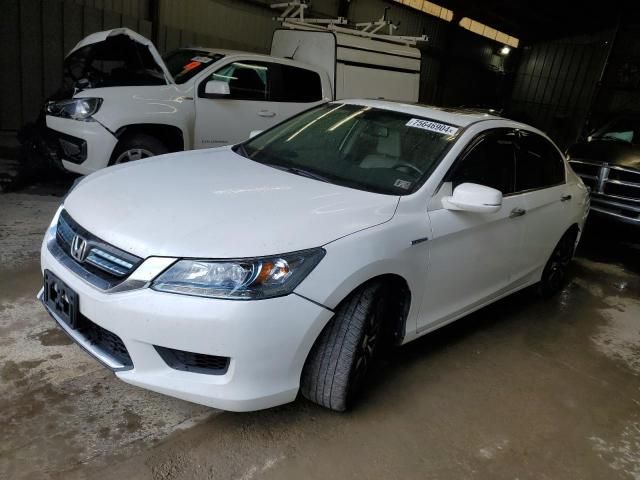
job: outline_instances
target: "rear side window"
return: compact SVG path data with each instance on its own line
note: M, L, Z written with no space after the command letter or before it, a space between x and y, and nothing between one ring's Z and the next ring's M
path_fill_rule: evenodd
M517 191L524 191L545 188L564 183L565 179L565 170L563 158L560 153L548 140L541 136L534 133L521 131L518 143L516 166L516 187Z
M473 183L497 189L505 195L514 192L515 168L515 133L511 131L500 131L487 134L480 139L454 168L450 177L454 188L463 183Z
M280 79L278 87L274 89L273 101L285 102L306 103L320 101L323 97L321 80L319 74L311 70L280 64Z

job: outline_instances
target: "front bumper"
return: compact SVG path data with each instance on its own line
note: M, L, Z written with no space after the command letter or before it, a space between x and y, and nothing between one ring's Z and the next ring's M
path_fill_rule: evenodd
M66 331L88 352L115 371L117 377L128 383L189 401L231 411L251 411L270 407L294 400L297 394L302 368L313 343L332 315L331 311L294 294L283 297L258 301L237 301L210 299L158 292L147 288L118 293L105 293L90 285L61 264L49 251L45 242L41 251L42 269L51 271L79 294L79 312L97 325L120 337L132 360L133 368L121 369L105 353L86 339ZM160 355L155 347L161 347L231 358L225 374L217 375L189 372L170 367Z
M108 166L113 151L118 141L116 137L98 122L94 121L80 121L46 115L47 142L64 169L79 174L86 175Z

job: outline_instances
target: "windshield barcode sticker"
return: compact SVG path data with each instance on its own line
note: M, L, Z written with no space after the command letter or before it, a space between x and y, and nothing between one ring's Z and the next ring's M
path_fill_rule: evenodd
M408 122L407 121L406 126L422 129L445 135L454 135L458 132L458 128L448 125L441 123L420 119L413 118Z
M196 56L190 59L193 62L198 62L206 64L207 63L211 62L213 59L208 57L202 56Z
M400 188L407 190L411 188L412 182L400 179L398 179L394 182L394 186Z

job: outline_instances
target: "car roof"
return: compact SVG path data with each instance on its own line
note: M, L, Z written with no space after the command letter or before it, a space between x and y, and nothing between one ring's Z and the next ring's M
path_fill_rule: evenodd
M339 100L335 103L346 103L396 111L416 116L428 118L461 127L465 127L473 123L486 120L501 120L511 123L516 123L490 113L471 109L461 109L437 107L418 103L407 103L378 99L348 99L346 100Z

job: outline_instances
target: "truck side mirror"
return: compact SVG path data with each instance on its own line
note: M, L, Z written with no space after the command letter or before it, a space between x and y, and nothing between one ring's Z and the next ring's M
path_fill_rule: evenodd
M223 81L215 80L208 80L205 86L205 95L222 96L226 96L230 95L230 88L228 83Z
M499 190L482 185L471 183L462 183L455 188L452 195L442 199L443 207L449 210L455 210L471 212L488 213L494 213L500 210L502 203L502 194Z

